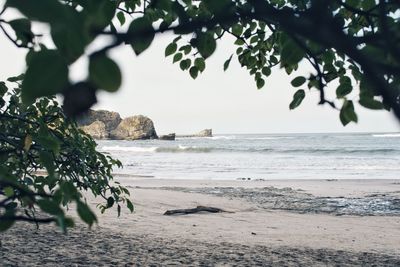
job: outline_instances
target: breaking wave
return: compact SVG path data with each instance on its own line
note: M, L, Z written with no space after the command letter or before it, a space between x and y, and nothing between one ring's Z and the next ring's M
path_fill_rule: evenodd
M267 153L290 154L339 154L343 155L350 154L374 154L379 153L383 154L392 153L399 153L400 150L396 149L389 148L369 149L355 149L341 148L333 149L315 148L301 149L303 148L295 149L252 148L241 148L213 147L209 147L189 146L177 145L179 146L163 147L146 147L124 146L104 146L100 149L106 151L120 151L125 152L148 153L202 153L223 152L227 153L231 152L248 153Z
M400 133L396 133L392 134L374 134L371 136L376 137L385 138L385 137L389 138L393 138L400 137Z

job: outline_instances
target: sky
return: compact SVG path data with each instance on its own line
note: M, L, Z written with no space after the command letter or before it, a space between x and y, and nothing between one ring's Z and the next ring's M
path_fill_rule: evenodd
M290 81L300 74L308 75L311 69L303 63L298 73L288 76L284 71L277 68L267 80L264 89L257 90L254 80L240 65L234 56L229 69L224 73L222 64L235 50L232 40L224 39L218 43L217 50L206 62L206 70L194 81L187 72L181 71L178 64L172 64L172 57L164 58L164 49L173 38L171 35L158 35L148 50L137 57L129 46L121 46L111 52L110 56L119 63L123 74L123 84L118 92L112 94L103 92L98 95L98 102L93 109L105 109L119 112L124 117L140 114L151 117L159 134L175 133L182 134L194 133L206 128L212 128L215 134L236 133L303 133L326 132L400 132L399 122L388 111L370 111L356 104L356 109L360 122L343 127L339 119L339 112L326 105L318 105L319 93L315 90L306 92L306 97L301 106L294 110L289 110L289 104L296 89L291 87ZM13 46L4 36L0 35L1 48L0 53L0 80L4 80L8 77L17 75L23 71L25 66L24 51ZM72 79L78 80L86 77L87 60L80 60L72 66L70 75ZM335 94L335 85L327 88L327 95L333 99ZM90 49L102 44L104 40L100 40ZM353 99L358 99L354 94Z

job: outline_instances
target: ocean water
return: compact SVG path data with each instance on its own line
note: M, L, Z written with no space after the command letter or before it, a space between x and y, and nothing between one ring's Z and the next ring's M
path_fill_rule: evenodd
M359 133L353 134L237 134L218 135L208 138L178 138L174 141L151 140L133 141L99 140L98 145L100 151L108 153L122 162L125 168L114 171L118 173L148 176L157 178L234 180L246 178L255 179L400 179L400 133Z

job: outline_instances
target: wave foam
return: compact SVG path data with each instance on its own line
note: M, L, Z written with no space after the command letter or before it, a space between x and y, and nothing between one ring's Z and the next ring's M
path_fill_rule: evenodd
M177 153L182 152L207 153L212 151L212 148L199 147L195 146L187 146L179 145L176 147L135 147L129 146L131 147L119 146L105 146L101 148L101 150L106 151L118 151L127 152L148 153L153 153L157 152L164 153Z
M214 149L210 148L193 146L186 146L180 145L177 147L160 147L156 149L156 152L173 153L185 152L200 153L208 153L212 151Z
M320 148L290 149L268 148L250 148L246 149L215 147L206 147L190 146L186 146L179 144L178 146L166 147L145 147L123 146L105 146L100 149L106 151L134 152L139 153L201 153L222 152L255 153L267 153L290 154L343 154L341 155L350 154L374 154L381 153L385 154L390 153L396 153L400 151L398 149L390 148L368 149L329 148Z
M114 151L133 152L157 152L155 151L159 148L157 147L135 147L117 146L104 146L100 149L106 151Z
M374 134L371 136L376 137L381 137L379 138L386 137L392 138L396 137L400 137L400 133L396 134Z
M205 137L201 137L194 136L190 137L177 137L176 140L187 139L191 139L195 140L199 139L214 140L229 140L236 139L236 136L219 136Z

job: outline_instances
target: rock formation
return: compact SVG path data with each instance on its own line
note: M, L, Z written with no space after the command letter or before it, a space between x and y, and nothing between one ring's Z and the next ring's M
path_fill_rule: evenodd
M101 121L95 120L97 121L95 121L89 125L85 126L82 126L81 129L86 133L93 137L95 139L104 139L108 138L109 135L107 131L106 132L106 127L104 123Z
M77 120L78 125L82 126L86 126L90 125L94 122L96 121L100 121L104 123L105 127L105 129L109 132L115 129L120 123L122 119L121 118L119 113L105 110L89 110L88 112Z
M196 134L188 135L177 135L177 137L182 137L186 138L195 137L212 137L212 129L205 129Z
M175 133L169 133L171 134L163 135L159 136L159 139L162 140L175 140Z
M212 137L212 129L205 129L196 134L197 137Z
M175 140L176 135L173 133L158 137L152 120L149 118L142 115L138 115L122 119L119 113L105 110L89 110L85 115L76 120L81 129L96 139L105 139L128 140L156 139L165 140ZM179 135L179 137L212 137L212 129L205 129L196 134L190 135Z
M120 139L127 140L150 139L157 139L158 137L155 130L154 125L151 119L142 115L138 115L123 119L115 129L110 132L110 138L113 139L122 140Z

